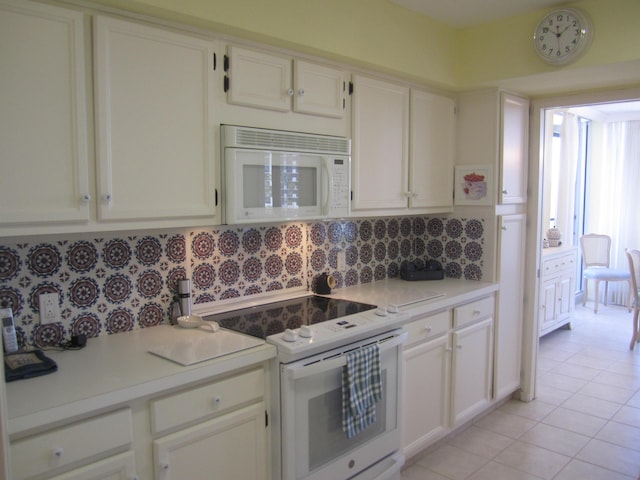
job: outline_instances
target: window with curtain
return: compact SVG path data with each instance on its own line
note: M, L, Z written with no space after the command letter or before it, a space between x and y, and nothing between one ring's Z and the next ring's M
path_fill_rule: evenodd
M628 269L624 248L640 249L640 228L636 206L640 205L640 121L628 121L603 123L598 126L598 135L594 137L590 161L587 169L585 232L609 234L612 238L611 267ZM612 282L609 289L612 303L625 304L626 286L623 282Z

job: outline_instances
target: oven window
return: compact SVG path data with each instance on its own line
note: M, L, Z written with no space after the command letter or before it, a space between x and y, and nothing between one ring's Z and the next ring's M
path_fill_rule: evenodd
M342 391L340 387L313 398L309 399L309 405L307 422L309 427L309 470L312 471L366 442L384 432L386 424L386 406L387 392L386 370L382 370L381 374L383 391L382 400L376 404L376 422L353 438L348 439L342 429Z

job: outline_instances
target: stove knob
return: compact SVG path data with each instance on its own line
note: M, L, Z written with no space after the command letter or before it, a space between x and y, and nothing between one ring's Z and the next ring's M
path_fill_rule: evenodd
M296 341L298 337L295 331L294 331L290 329L286 329L283 335L283 339L288 342L294 342Z
M383 316L381 317L387 316L387 308L383 306L382 307L378 307L375 312L376 315L379 316Z
M398 313L399 311L399 306L396 304L388 304L387 307L387 311L390 313Z
M302 325L300 328L299 333L298 333L300 337L307 338L312 338L313 336L313 331L311 327L307 325Z

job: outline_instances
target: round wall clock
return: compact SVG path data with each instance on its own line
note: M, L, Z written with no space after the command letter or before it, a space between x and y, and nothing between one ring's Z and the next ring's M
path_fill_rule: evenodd
M589 17L581 11L573 8L562 8L547 14L538 24L534 33L534 47L539 56L545 61L553 65L562 65L574 61L585 52L593 37L593 29Z

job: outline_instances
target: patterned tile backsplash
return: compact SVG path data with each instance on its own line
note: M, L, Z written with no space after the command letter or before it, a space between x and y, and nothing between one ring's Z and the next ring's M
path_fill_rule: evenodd
M148 327L169 322L169 307L180 279L190 278L193 303L211 302L297 287L314 288L314 280L320 273L329 272L337 278L337 288L361 284L398 275L403 260L435 259L441 262L448 277L481 280L483 264L484 226L482 220L445 217L401 217L283 224L246 227L224 226L201 230L139 235L104 234L88 239L27 237L21 242L0 245L0 306L13 308L19 342L23 348L52 346L68 340L71 335L85 334L90 337ZM38 296L43 293L59 293L61 322L40 325ZM346 270L337 272L337 258L340 251L345 251Z

